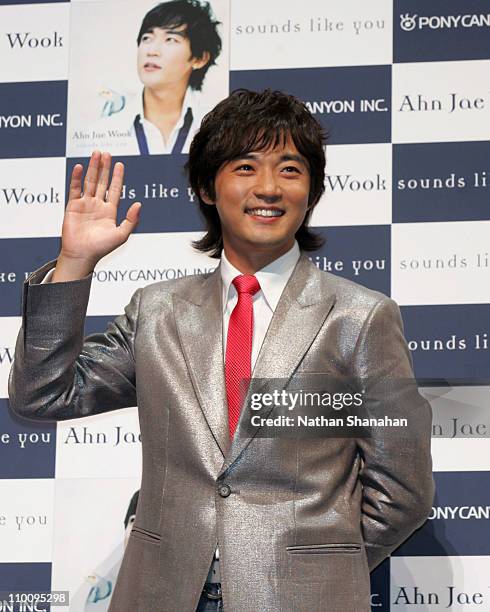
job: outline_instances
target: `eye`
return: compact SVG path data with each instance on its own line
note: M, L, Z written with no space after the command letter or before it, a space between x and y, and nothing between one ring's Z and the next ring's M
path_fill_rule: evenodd
M170 36L166 38L166 42L176 43L180 42L178 38L176 37L172 37Z
M253 171L253 167L249 164L240 164L236 169L236 170Z
M300 173L300 171L297 167L293 166L289 166L285 167L281 170L286 170L288 174L289 173Z
M141 42L148 42L150 39L150 35L148 34L144 34L141 38Z

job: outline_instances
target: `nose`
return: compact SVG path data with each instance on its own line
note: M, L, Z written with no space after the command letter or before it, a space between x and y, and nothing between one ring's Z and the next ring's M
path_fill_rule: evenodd
M160 45L158 41L154 40L153 41L149 43L147 47L146 52L148 56L159 56L160 54Z
M254 194L256 198L270 204L277 202L282 198L282 191L276 176L273 170L264 168L259 172L257 174L257 181L254 190Z

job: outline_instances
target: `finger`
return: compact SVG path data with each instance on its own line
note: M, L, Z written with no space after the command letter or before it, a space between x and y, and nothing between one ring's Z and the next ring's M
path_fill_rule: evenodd
M81 191L83 170L83 166L81 164L77 164L73 167L72 171L69 190L68 201L81 198Z
M101 168L96 189L96 197L100 199L105 199L110 174L111 158L111 154L106 152L101 154Z
M109 188L108 193L107 201L117 207L118 206L123 184L124 174L124 166L122 162L117 162L114 166L112 178Z
M139 221L141 208L141 203L135 201L131 206L127 212L126 217L119 226L119 230L123 235L125 241L136 227Z
M96 188L99 171L99 164L101 155L100 151L94 151L92 154L86 174L84 184L84 195L93 196L95 195Z

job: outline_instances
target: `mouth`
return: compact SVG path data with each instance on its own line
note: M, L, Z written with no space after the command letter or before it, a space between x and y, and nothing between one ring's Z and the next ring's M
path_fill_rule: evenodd
M148 71L152 71L161 69L161 66L153 62L146 62L143 67L144 67L144 69Z
M273 206L269 207L265 207L245 208L245 214L255 217L266 219L276 219L284 215L285 211L278 207Z

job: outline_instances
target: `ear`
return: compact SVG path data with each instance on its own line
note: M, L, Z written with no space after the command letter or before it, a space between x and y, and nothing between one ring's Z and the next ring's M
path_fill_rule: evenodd
M210 54L208 51L204 51L201 57L197 58L193 58L192 65L193 69L198 69L202 68L209 62L210 58Z
M206 190L202 189L201 189L199 194L201 199L205 204L210 205L215 205L215 203L210 197Z

